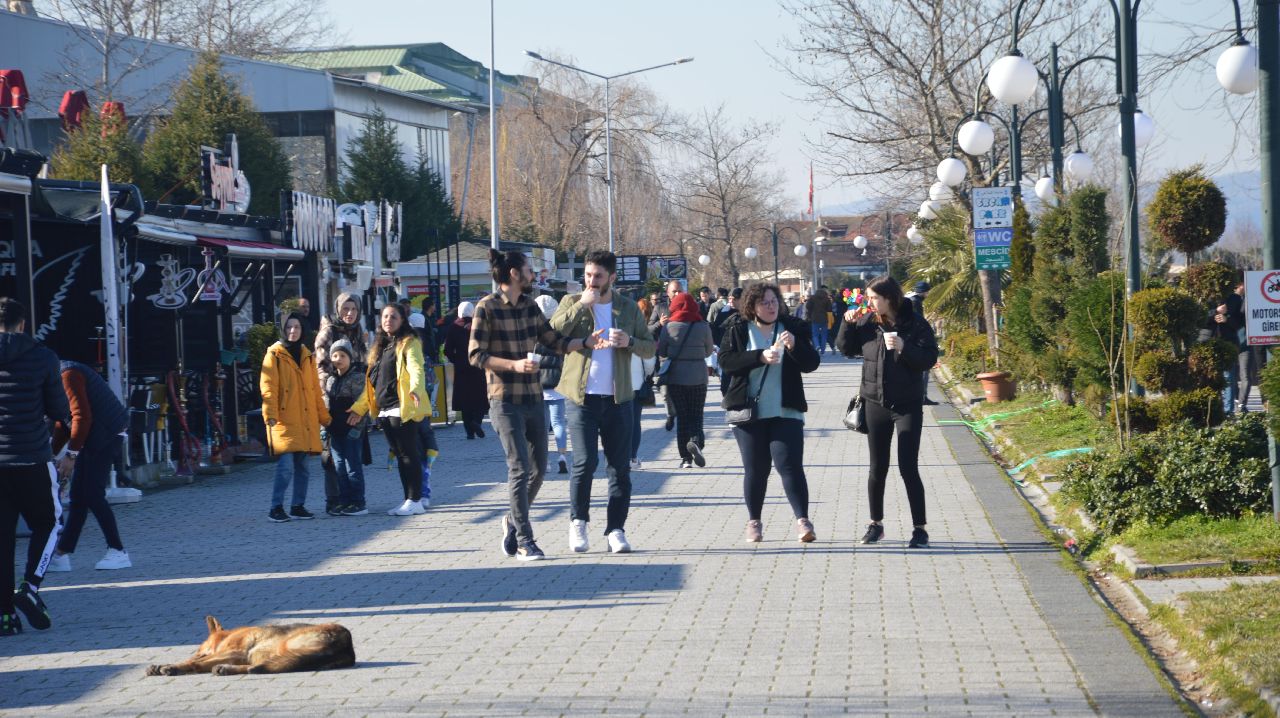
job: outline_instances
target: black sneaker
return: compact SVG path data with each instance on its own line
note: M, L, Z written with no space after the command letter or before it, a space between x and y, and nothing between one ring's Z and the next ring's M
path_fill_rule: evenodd
M282 506L275 506L270 510L268 517L271 522L280 523L291 521L289 515L285 513Z
M45 630L51 627L51 620L47 608L38 594L24 581L15 592L13 598L14 606L25 615L29 624L37 630Z
M501 545L501 549L504 555L508 557L514 557L517 553L517 542L516 529L510 522L508 517L504 515L502 519L502 523L503 537Z
M861 544L873 544L881 540L884 534L883 525L871 522L866 532L860 541Z
M939 405L939 402L933 400L928 398L923 400L923 405L928 406L934 406Z
M517 560L522 561L537 561L545 559L545 555L541 549L537 546L535 542L531 541L522 545L517 549L516 554Z
M23 628L17 612L8 614L0 614L0 637L16 635L22 633Z
M347 507L341 504L326 504L325 514L332 516L340 516L345 515L341 512Z
M693 462L699 467L706 467L706 461L700 447L691 439L686 446L688 451L692 457Z
M307 510L303 505L293 505L289 512L290 517L301 520L307 520L314 519L315 515Z
M566 461L564 458L560 458L558 464L559 462L558 473L561 474L568 474L568 466Z
M367 505L363 504L351 504L341 508L341 515L346 516L359 516L368 515Z
M925 529L917 527L913 529L911 538L907 548L927 548L929 545L929 537Z

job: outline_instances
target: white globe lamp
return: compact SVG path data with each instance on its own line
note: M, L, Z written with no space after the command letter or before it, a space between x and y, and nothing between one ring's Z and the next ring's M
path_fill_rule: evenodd
M1034 190L1036 195L1041 201L1051 205L1056 203L1056 196L1052 177L1043 177L1036 181Z
M914 243L918 243L924 239L923 233L913 224L908 229L906 233L909 240Z
M1141 148L1148 144L1154 135L1155 127L1155 122L1151 117L1140 110L1136 110L1133 115L1135 146L1137 148ZM1121 127L1117 125L1117 137L1121 137Z
M954 187L960 185L964 180L967 175L967 169L964 163L958 159L953 157L943 159L937 167L936 174L940 182L949 187Z
M960 126L957 136L959 145L967 154L976 156L984 154L990 150L994 142L994 132L989 124L980 120L971 120Z
M804 245L798 245L793 249L794 254L798 257L802 257L806 256L808 252L808 248Z
M1093 160L1085 153L1081 151L1076 151L1067 157L1064 164L1065 170L1068 176L1074 181L1079 184L1083 184L1091 178L1094 168Z
M1005 104L1014 105L1022 104L1034 95L1039 77L1035 65L1019 54L1010 54L999 59L992 65L987 74L987 85L994 96Z
M922 219L927 220L932 220L937 218L937 215L935 203L930 201L926 201L921 204L917 215Z
M757 257L758 251L753 247L748 247L744 249L744 254L747 259L753 259Z
M954 196L950 186L940 181L932 184L929 190L929 199L938 202L949 200Z
M699 265L705 267L709 265L712 259L707 255L703 254L698 257L698 261Z
M853 241L854 246L858 249L864 249L868 246L868 241L866 237L861 235L857 235Z
M1255 47L1242 39L1223 52L1216 63L1216 76L1221 86L1229 92L1242 95L1251 93L1257 89L1259 82L1259 56Z

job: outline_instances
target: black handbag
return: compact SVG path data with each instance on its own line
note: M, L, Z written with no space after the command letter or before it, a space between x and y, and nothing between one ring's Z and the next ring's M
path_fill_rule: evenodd
M866 421L865 406L864 401L860 394L854 396L850 401L843 419L845 427L857 433L867 434L868 430Z

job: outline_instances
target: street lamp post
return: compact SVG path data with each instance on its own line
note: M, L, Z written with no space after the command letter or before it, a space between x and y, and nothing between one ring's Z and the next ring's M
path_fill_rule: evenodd
M615 235L613 201L613 182L611 162L611 81L616 79L670 66L691 62L695 58L687 57L665 63L612 75L603 75L569 64L546 58L535 52L526 50L525 54L535 60L555 65L600 79L604 81L605 95L606 185L609 243L609 251L613 253L615 246Z
M779 229L776 222L772 222L768 228L761 227L757 230L762 232L769 231L773 256L774 274L774 284L779 286L780 282L779 257L779 238L780 232L790 231L793 232L797 241L801 240L800 232L793 227L786 225ZM749 258L754 257L754 254L748 254ZM803 256L803 252L796 255Z

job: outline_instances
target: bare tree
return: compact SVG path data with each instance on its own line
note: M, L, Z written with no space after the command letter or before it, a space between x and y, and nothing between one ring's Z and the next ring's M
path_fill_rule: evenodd
M733 126L723 105L713 110L705 110L690 120L686 132L679 140L680 154L685 158L675 171L673 202L685 215L685 231L695 244L714 259L708 273L711 277L730 279L735 287L740 281L739 249L749 243L755 229L782 215L781 174L769 165L770 156L769 139L776 134L776 125L749 121L741 126Z

